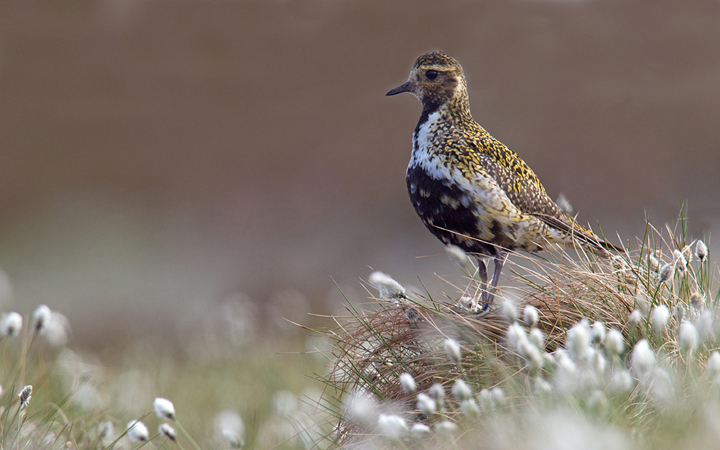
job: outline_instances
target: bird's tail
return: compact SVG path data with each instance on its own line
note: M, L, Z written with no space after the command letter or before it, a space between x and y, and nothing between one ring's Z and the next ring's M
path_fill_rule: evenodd
M562 232L593 252L599 256L608 257L608 251L613 251L621 253L625 251L623 248L605 241L588 229L580 225L572 217L567 217L567 222L553 216L539 213L535 213L534 216L540 219L547 225Z

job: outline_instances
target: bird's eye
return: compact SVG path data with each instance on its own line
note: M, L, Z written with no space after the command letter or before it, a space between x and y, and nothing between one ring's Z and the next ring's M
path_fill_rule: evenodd
M438 75L438 71L434 70L430 70L426 71L426 77L431 80L434 80Z

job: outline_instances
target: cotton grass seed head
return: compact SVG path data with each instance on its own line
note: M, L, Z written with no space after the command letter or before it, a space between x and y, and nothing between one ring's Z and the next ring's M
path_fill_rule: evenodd
M621 332L613 328L607 332L607 335L605 341L605 347L607 352L610 357L618 356L622 354L624 350L625 343L624 342L624 338Z
M708 254L708 250L706 245L702 240L698 240L696 244L695 253L698 259L703 263Z
M555 202L558 207L569 216L573 216L574 208L564 194L565 193L560 193Z
M418 410L422 411L424 415L428 416L432 416L437 410L437 404L435 400L429 395L420 392L417 396L417 404L416 406Z
M524 328L517 323L512 323L508 328L506 336L507 336L507 344L509 349L515 351L520 352L521 344L528 339Z
M241 417L236 411L228 409L229 410L224 410L217 414L214 419L214 428L216 438L225 442L230 448L241 448L244 444L244 424Z
M10 313L3 315L2 321L0 323L0 338L9 337L13 337L19 334L20 330L22 329L23 319L19 313L15 312L10 312Z
M177 434L174 428L168 423L163 423L159 425L158 429L158 433L159 433L165 436L170 440L174 442L176 441L177 435Z
M480 409L477 402L472 398L470 398L465 400L460 403L460 408L462 412L468 419L475 420L480 417Z
M667 282L674 274L675 267L674 264L666 263L661 268L659 273L660 277L660 283Z
M462 379L457 379L453 385L452 392L454 396L459 402L467 399L472 396L472 390L468 384Z
M640 325L643 319L643 317L640 311L639 310L635 310L630 313L630 314L628 318L628 322L630 327L634 329Z
M605 340L606 336L606 329L604 323L597 321L592 324L591 330L591 342L596 345L602 344Z
M429 394L436 402L438 408L442 409L444 406L444 400L446 395L445 388L439 383L434 383L429 390Z
M138 443L145 442L149 440L149 432L146 426L142 422L138 421L130 421L127 426L127 435L130 441L134 443Z
M460 248L454 245L446 245L446 251L449 259L462 268L467 268L472 266L472 263L466 252Z
M654 272L658 272L660 268L660 264L658 260L655 256L654 254L650 253L648 256L648 266L649 270Z
M679 250L675 249L674 251L673 249L673 260L677 269L681 271L684 271L686 266L687 266L688 262L684 254Z
M455 423L448 420L445 420L435 424L435 430L438 435L446 437L449 437L455 434L458 430L458 425Z
M399 380L402 388L405 393L414 393L416 390L416 383L412 375L408 373L404 373L399 376Z
M50 308L43 304L36 308L32 316L32 327L35 333L40 333L44 331L47 325L50 320L52 312Z
M681 351L685 353L690 354L697 349L699 342L699 334L696 328L692 323L688 322L683 322L680 327L678 335L679 344Z
M405 290L403 286L387 274L379 271L374 271L369 277L369 281L378 289L380 297L386 300L396 300L405 297Z
M714 382L720 381L720 354L717 350L712 352L706 363L706 374L709 379Z
M420 423L414 423L410 429L410 436L416 439L423 439L428 437L433 433L430 427L424 424Z
M673 315L677 323L682 323L686 311L684 305L681 303L677 303L674 308L673 311Z
M503 298L500 305L501 309L501 313L505 320L511 323L517 322L518 315L516 303L509 299Z
M545 346L545 337L542 331L537 328L533 328L529 333L528 340L540 350L542 351Z
M386 414L380 413L378 420L378 427L381 434L388 438L395 439L399 439L405 435L409 431L405 419L395 414Z
M590 331L586 321L581 321L573 326L567 333L567 346L570 351L573 358L577 361L585 359L588 355L590 347Z
M526 305L523 311L523 320L528 328L534 328L538 324L539 318L539 314L537 308L531 305Z
M456 364L460 363L461 359L461 349L459 344L453 339L445 339L444 344L444 348L446 353L448 357L452 362Z
M656 361L656 357L647 340L642 338L635 346L633 349L631 357L631 364L633 371L637 377L641 379L646 377L651 373L655 366Z
M113 422L109 420L98 424L98 437L100 440L111 439L114 437L114 427Z
M364 391L353 391L350 395L345 404L345 410L349 420L358 425L368 428L377 422L377 416L378 402L372 395Z
M504 392L500 387L495 387L490 390L491 397L496 406L504 406L506 402L506 400Z
M157 417L162 419L169 420L175 420L175 411L173 403L167 399L158 397L154 401L154 410Z
M19 398L20 408L21 409L25 408L28 404L32 397L32 385L26 385L20 392L18 395Z
M670 314L667 306L663 305L658 305L653 308L651 315L650 321L653 332L657 335L661 335L664 331L667 325Z
M701 310L704 306L705 302L705 298L704 297L701 293L697 291L693 291L690 298L690 305L696 310Z
M699 334L701 341L705 341L710 339L714 339L714 334L713 315L711 311L706 309L697 317L695 322L695 326Z
M526 340L521 343L520 348L520 353L525 359L527 366L532 370L538 370L542 368L545 362L543 355L543 353L539 350L537 346L532 343L528 340Z
M632 390L633 386L633 379L631 373L627 370L621 370L614 372L608 385L608 390L611 394L616 395L627 394Z

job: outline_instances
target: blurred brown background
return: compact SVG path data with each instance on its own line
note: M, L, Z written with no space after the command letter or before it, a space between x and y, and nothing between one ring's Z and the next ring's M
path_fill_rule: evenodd
M689 203L690 231L696 236L709 236L720 222L720 0L477 1L415 2L313 0L303 1L56 0L0 3L0 265L13 285L14 295L4 294L0 309L29 312L42 302L68 315L77 341L98 345L140 332L167 336L179 318L242 293L256 300L268 316L304 321L308 311L322 312L337 306L341 297L333 282L363 298L359 281L373 269L384 270L405 284L439 283L435 275L453 271L441 247L415 216L407 197L404 175L420 104L410 96L384 98L384 92L404 82L415 57L429 50L443 49L465 65L475 119L533 166L553 198L564 191L583 221L629 238L643 233L645 213L658 225L677 216L681 198Z

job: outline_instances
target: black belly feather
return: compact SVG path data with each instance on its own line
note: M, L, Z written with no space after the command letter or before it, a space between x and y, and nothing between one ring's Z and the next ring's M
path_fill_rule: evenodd
M470 253L477 253L489 256L496 253L495 247L491 244L465 238L463 236L472 238L479 235L478 222L475 210L472 204L468 204L468 194L450 180L441 180L430 177L421 167L413 166L408 168L406 178L410 198L417 213L427 228L439 239L444 243L455 245Z

